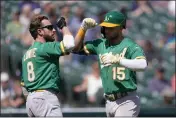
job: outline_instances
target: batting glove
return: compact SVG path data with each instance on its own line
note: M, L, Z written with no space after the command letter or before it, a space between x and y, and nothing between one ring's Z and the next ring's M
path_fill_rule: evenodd
M81 28L85 31L88 29L95 27L97 24L95 20L91 18L86 18L82 21Z
M103 55L102 55L101 59L103 64L106 66L113 65L111 64L119 63L121 58L119 55L113 55L112 52L111 53L107 53Z
M59 29L61 29L66 26L66 22L64 17L60 17L58 21L57 20L57 25Z

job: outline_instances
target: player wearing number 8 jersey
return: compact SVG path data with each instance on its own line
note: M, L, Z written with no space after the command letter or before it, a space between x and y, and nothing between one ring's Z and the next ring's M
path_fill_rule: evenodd
M100 72L103 86L104 90L104 94L106 101L106 110L107 116L111 117L122 116L138 116L140 109L140 104L139 98L136 92L137 88L136 73L135 71L144 70L147 66L146 59L142 48L129 38L123 36L121 31L125 28L126 18L121 12L111 11L105 15L105 19L103 23L100 24L102 33L104 37L96 40L88 41L83 44L84 36L86 32L85 28L81 26L74 40L82 40L82 48L80 44L76 51L75 49L73 53L84 54L93 54L98 55Z
M60 42L55 42L55 30L53 26L49 20L46 16L38 15L32 18L30 25L29 30L31 34L34 39L34 42L31 47L27 50L22 59L22 85L26 88L29 93L27 97L26 106L28 116L32 117L57 116L62 116L62 111L61 113L60 105L57 94L58 94L60 90L60 86L59 63L59 57L64 55L66 54L73 49L75 45L74 40L74 39L66 25L65 19L62 17L58 20L57 25L62 31L64 36L62 41Z

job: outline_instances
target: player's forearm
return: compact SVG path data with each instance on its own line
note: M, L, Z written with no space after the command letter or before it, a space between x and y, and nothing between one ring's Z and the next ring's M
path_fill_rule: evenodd
M67 28L66 26L62 28L63 35L72 35L68 27Z
M121 65L127 68L137 71L141 71L146 69L147 65L147 61L144 59L132 59L134 60L126 59L121 59L120 61L120 65Z
M63 30L63 43L66 50L72 50L74 48L75 44L74 38L71 33L69 29L67 28L69 27L63 27L62 32Z
M82 22L82 23L79 30L78 31L78 32L75 38L75 46L73 51L75 52L79 52L83 46L83 42L86 31L90 28L92 28L96 26L97 24L95 20L90 18L85 18Z
M75 39L75 46L73 50L74 52L78 52L83 46L83 42L85 35L86 31L84 30L80 27L80 28L77 33Z

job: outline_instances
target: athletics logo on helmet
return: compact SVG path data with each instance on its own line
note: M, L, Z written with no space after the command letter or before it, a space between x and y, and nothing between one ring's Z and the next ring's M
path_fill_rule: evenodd
M105 17L104 21L100 24L100 26L109 27L123 26L125 28L126 23L126 19L125 15L120 12L114 11L110 11L112 12L108 12L105 16Z

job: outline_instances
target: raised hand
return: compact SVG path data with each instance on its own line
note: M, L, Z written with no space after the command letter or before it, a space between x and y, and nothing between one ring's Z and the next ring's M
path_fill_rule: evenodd
M59 29L61 29L66 26L66 22L64 17L60 17L58 21L57 20L57 25Z
M81 26L84 31L86 31L88 29L95 27L97 24L95 20L91 18L85 18L82 22Z

